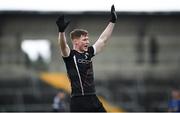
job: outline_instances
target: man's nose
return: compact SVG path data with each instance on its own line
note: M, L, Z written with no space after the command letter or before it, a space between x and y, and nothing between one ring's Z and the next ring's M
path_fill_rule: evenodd
M86 43L89 44L90 43L88 39Z

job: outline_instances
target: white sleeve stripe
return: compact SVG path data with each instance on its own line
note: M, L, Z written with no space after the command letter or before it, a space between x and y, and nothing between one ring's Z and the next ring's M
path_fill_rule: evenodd
M94 50L94 56L96 53L96 49L95 45L92 46Z

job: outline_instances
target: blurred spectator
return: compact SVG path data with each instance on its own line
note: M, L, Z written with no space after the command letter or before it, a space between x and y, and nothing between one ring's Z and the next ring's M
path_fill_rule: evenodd
M24 61L26 67L28 68L31 67L31 61L27 53L24 52L25 59L25 63Z
M150 64L157 64L158 62L157 57L158 59L159 46L158 42L155 36L153 34L150 38L149 44L149 48L150 60Z
M180 112L180 91L177 89L173 89L171 93L171 97L172 95L171 99L168 104L168 111L173 112Z
M60 92L54 97L53 104L53 111L56 112L65 112L66 111L65 108L65 104L64 99L65 101L65 96L64 92Z

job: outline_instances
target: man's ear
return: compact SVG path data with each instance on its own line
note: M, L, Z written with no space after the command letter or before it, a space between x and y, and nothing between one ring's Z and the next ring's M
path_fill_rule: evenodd
M78 43L78 39L74 39L72 40L75 45L79 44Z

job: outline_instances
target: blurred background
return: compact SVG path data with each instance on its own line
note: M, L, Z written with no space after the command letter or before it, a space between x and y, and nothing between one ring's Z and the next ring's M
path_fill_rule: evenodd
M79 1L73 2L71 6L69 1L65 2L59 1L42 2L30 1L23 2L22 0L7 1L1 0L0 11L0 112L18 111L55 111L56 105L59 101L54 99L58 93L63 93L60 97L62 102L63 111L69 111L69 107L70 89L65 67L64 63L60 54L57 41L58 37L58 31L55 22L59 15L64 14L66 19L71 21L66 31L66 37L71 48L72 46L69 34L74 28L80 28L88 30L91 44L95 42L107 25L109 18L111 5L115 4L118 19L111 38L106 47L102 53L93 58L94 64L95 81L97 94L105 106L108 111L122 111L126 112L137 111L168 111L168 102L172 97L171 93L174 88L179 89L180 81L180 31L180 12L177 0L167 1L169 0L154 2L154 8L148 3L138 0L133 3L129 2L123 3L122 0L116 1L109 1L101 0L96 4L90 2L84 3L86 1ZM141 7L140 3L144 3Z

